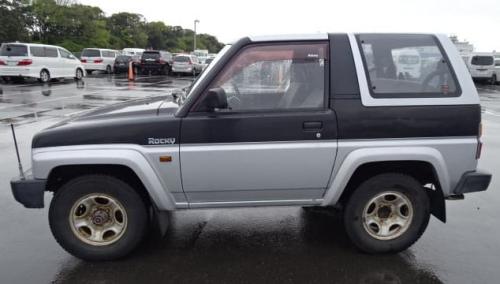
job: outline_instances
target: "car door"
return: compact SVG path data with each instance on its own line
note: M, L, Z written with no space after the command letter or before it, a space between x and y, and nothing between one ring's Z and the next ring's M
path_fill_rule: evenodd
M313 203L322 198L331 174L336 154L336 118L334 112L328 108L328 50L328 42L296 43L248 46L228 63L182 121L180 148L183 190L192 206L216 204L230 205L245 202L252 204L265 203L294 204ZM211 111L204 108L203 100L209 89L222 89L227 97L228 109Z
M53 78L60 77L63 73L64 65L63 60L59 55L57 48L49 46L45 46L44 48L45 54L45 67L48 68L51 78Z

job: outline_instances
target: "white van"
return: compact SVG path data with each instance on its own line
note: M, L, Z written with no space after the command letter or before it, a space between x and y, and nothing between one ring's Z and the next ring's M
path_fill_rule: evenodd
M471 75L474 80L479 81L487 81L491 84L496 84L500 78L500 68L496 68L495 63L495 55L492 53L472 53L468 60L467 66Z
M104 71L108 74L113 73L113 68L116 57L121 54L118 51L109 49L91 48L85 48L82 52L81 57L81 61L87 72L90 73L94 71Z
M0 76L5 79L14 78L25 78L23 77L35 78L44 83L48 82L53 78L58 78L71 77L80 80L85 76L84 68L81 63L72 53L61 47L41 44L19 43L3 43L0 48Z
M420 77L421 70L422 66L422 61L419 52L414 48L410 49L406 48L404 49L397 49L393 50L392 55L396 66L396 70L398 78L414 79Z
M124 48L122 51L123 56L124 55L135 56L141 56L145 49L137 48Z

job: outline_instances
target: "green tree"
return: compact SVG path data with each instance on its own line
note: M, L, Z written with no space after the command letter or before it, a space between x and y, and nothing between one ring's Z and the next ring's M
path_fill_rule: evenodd
M131 13L123 12L121 13L114 14L107 20L107 28L109 29L111 36L111 42L112 47L119 49L127 47L145 47L148 40L148 36L145 31L145 25L146 23L144 18L142 15Z
M26 28L28 24L24 15L26 14L29 9L28 1L18 0L0 0L0 42L21 41L28 40L29 36L26 32Z

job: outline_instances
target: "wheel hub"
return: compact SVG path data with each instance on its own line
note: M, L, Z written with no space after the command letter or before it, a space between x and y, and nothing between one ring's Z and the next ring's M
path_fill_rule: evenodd
M92 214L92 215L91 219L93 224L99 226L101 226L106 223L110 221L110 216L107 210L99 209Z

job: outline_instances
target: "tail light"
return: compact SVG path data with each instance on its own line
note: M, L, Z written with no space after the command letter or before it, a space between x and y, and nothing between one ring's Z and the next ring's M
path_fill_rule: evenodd
M94 62L95 63L102 63L103 61L103 59L101 58L97 58L99 59L95 59Z
M87 63L87 59L81 59L80 61L83 63Z
M164 60L160 59L159 62L160 64L164 64L167 62Z
M189 66L190 65L192 65L193 64L190 58L188 61Z
M0 60L0 65L6 65L6 63L4 61Z
M32 60L30 59L24 59L20 60L17 64L19 66L25 66L30 65L32 64Z

